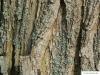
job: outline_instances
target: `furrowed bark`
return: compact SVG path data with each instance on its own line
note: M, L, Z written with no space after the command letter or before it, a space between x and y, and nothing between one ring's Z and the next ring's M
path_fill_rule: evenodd
M0 75L81 75L81 71L100 71L100 8L100 1L98 0L0 0Z

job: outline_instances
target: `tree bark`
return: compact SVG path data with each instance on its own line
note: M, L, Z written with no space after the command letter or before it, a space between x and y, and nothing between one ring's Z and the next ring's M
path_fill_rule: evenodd
M100 71L100 0L0 0L0 75L81 75L81 71Z

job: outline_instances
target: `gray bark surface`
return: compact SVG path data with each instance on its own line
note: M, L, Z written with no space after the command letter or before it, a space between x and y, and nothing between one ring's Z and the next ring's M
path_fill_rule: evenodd
M81 71L100 71L100 0L0 0L0 75L80 75Z

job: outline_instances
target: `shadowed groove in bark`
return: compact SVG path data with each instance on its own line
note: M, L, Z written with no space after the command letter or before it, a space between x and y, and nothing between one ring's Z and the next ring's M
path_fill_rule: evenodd
M3 10L4 11L3 9L4 3L4 2L5 1L1 0L0 5L0 51L2 48L2 51L0 52L0 56L4 56L5 54L5 53L3 49L3 37L2 39L3 35L2 37L4 28L3 24L4 20Z
M100 58L99 45L100 44L99 41L100 36L99 35L100 27L99 23L100 25L100 14L99 12L98 22L97 31L95 35L94 34L93 43L93 48L94 56L94 60L95 70L98 71L99 71L98 66Z
M37 75L41 75L41 73L40 69L37 69Z
M94 60L95 70L98 71L96 63L97 64L99 63L96 61L100 60L98 59L98 55L97 51L98 53L97 49L98 51L97 47L98 41L97 39L98 35L97 37L98 30L97 32L94 36L93 41L93 48L94 56Z
M79 35L78 35L76 49L74 61L75 60L74 73L74 75L81 75L81 57L79 55L81 48L82 42L81 44L82 36L82 30L84 25L83 22L84 10L84 6L82 4L81 9L81 19L82 17L80 24L80 28Z
M12 58L12 65L9 75L20 75L20 70L18 65L16 68L15 63L15 45L13 45Z
M62 17L61 24L62 24L61 29L61 37L62 41L60 42L64 42L64 46L62 43L61 50L63 50L64 60L64 67L63 67L66 71L66 63L65 63L67 59L67 51L66 53L67 49L67 38L68 40L67 35L67 29L66 31L67 26L66 15L66 5L64 1L65 0L60 0L60 2L62 13L61 12ZM64 47L64 48L63 49L63 47Z
M75 61L74 71L74 75L81 75L81 62L80 64L81 60L79 54L81 47L81 34L82 32L80 27L79 37L78 35L77 42L76 49L74 61Z
M9 0L10 5L11 3L13 1Z
M1 10L3 13L3 0L1 0Z
M1 65L0 68L0 75L4 75L1 73Z
M38 15L36 14L38 14L39 4L39 0L35 0L37 1L36 11L35 15L35 19L36 19Z
M3 16L3 0L1 0L0 4L1 2L0 6L1 4L0 9L0 28L2 26L2 22Z
M31 28L33 28L29 38L28 40L27 49L27 55L30 55L32 50L32 45L34 45L33 34L35 33L34 29L35 31L35 26L33 22L33 27Z

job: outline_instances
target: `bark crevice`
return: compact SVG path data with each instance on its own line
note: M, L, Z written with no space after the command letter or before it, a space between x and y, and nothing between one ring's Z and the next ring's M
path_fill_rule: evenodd
M79 34L77 40L76 47L75 56L74 60L75 58L75 62L74 71L74 75L81 75L81 58L80 53L82 44L81 40L82 42L82 30L84 27L83 19L84 15L84 7L83 3L85 2L82 2L81 11L81 16L80 27Z
M13 45L12 58L12 65L9 75L20 75L20 67L19 66L15 66L15 58L16 60L15 55L15 45Z

